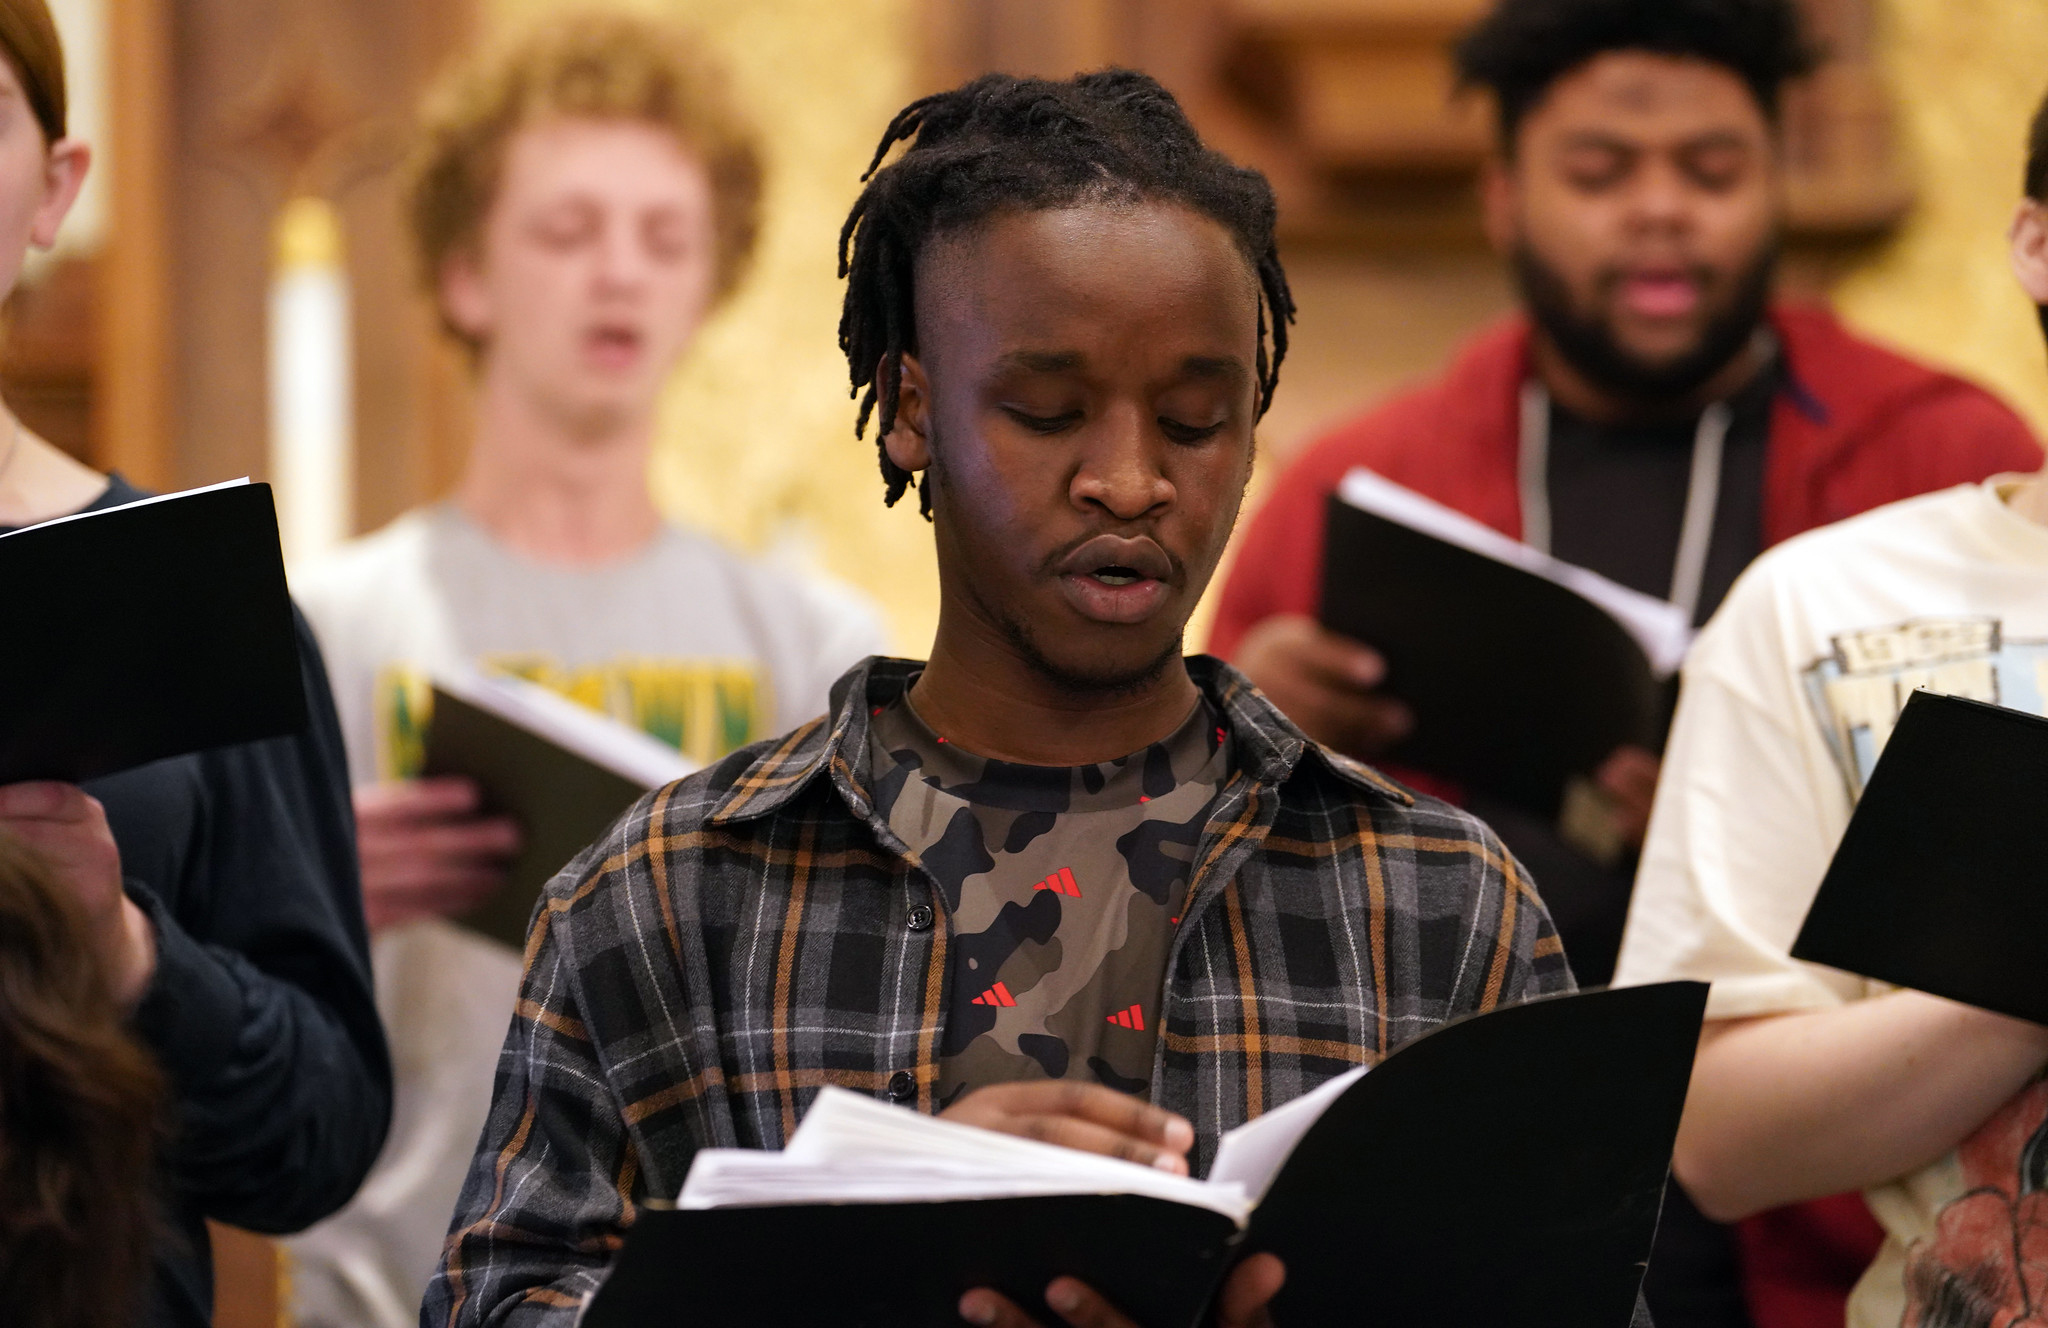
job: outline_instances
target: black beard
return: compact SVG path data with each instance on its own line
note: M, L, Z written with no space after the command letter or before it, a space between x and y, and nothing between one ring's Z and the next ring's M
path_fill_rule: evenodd
M2043 330L2044 338L2048 338L2048 306L2037 305L2037 316L2041 324Z
M1653 405L1688 399L1745 349L1766 317L1778 257L1775 245L1766 247L1737 280L1732 300L1706 326L1696 347L1670 362L1648 363L1630 353L1617 342L1604 323L1578 314L1564 279L1524 243L1513 253L1513 265L1525 302L1536 325L1573 369L1600 388L1634 402Z

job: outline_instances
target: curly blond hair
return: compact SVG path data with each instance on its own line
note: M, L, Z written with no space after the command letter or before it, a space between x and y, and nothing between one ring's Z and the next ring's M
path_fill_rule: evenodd
M716 256L715 303L730 295L745 274L758 231L762 170L754 129L732 105L724 71L704 54L701 42L684 27L613 10L597 9L556 15L482 57L452 70L426 102L410 173L408 201L421 282L434 295L447 260L473 246L496 194L507 145L521 129L551 117L639 120L667 129L704 165L712 186ZM444 327L475 350L474 341L443 316Z

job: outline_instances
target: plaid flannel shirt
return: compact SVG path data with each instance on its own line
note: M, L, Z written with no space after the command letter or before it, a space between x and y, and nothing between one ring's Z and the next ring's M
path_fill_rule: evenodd
M501 1059L494 1100L423 1315L422 1325L568 1324L597 1285L643 1199L673 1200L700 1147L780 1148L821 1085L834 1084L932 1110L946 991L949 931L937 887L872 807L867 733L871 711L901 693L919 665L870 659L834 687L832 714L646 797L550 883L530 931L522 990ZM1306 740L1243 676L1216 660L1193 657L1188 668L1232 726L1236 767L1212 807L1168 966L1150 1098L1194 1122L1193 1171L1204 1175L1221 1133L1359 1063L1370 1063L1448 1019L1571 987L1558 935L1523 871L1484 824Z

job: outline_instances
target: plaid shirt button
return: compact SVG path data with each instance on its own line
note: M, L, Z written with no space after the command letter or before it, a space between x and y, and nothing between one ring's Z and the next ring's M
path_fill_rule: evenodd
M918 905L910 908L907 920L909 931L922 932L929 930L934 924L934 912L929 906Z
M916 1078L908 1071L900 1070L892 1074L887 1084L886 1093L891 1100L899 1102L912 1098L916 1092Z

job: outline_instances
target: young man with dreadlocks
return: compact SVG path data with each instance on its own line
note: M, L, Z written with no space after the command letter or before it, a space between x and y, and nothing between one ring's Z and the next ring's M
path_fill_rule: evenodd
M674 1197L699 1147L781 1147L822 1084L840 1084L914 1109L1175 1170L1206 1171L1222 1132L1452 1018L1570 986L1556 934L1521 869L1481 823L1311 742L1225 664L1182 655L1182 629L1228 538L1252 464L1254 424L1272 398L1293 304L1273 245L1274 201L1265 180L1204 148L1171 96L1144 75L1113 71L1056 83L991 75L911 105L882 138L908 150L872 175L841 240L849 282L840 338L877 421L888 497L917 486L936 539L943 608L929 663L871 659L839 681L831 715L651 795L556 878L539 913L494 1101L423 1323L570 1323L643 1201ZM1220 1302L1222 1324L1261 1324L1284 1271L1268 1256L1235 1269ZM1057 1280L1044 1299L1070 1325L1128 1322L1073 1279ZM965 1322L1023 1326L1024 1312L984 1289L959 1302Z
M2027 426L1983 390L1853 337L1826 311L1771 300L1786 181L1777 117L1782 86L1813 64L1794 0L1498 0L1457 50L1463 81L1495 97L1499 149L1482 182L1486 229L1515 276L1525 312L1479 334L1438 377L1341 426L1293 460L1243 534L1208 647L1237 665L1309 734L1361 759L1380 759L1413 724L1377 652L1317 625L1325 503L1347 470L1363 465L1526 542L1680 606L1703 624L1746 564L1771 544L1884 503L2040 462ZM1492 824L1540 880L1579 981L1604 984L1613 971L1659 764L1653 752L1631 746L1615 752L1573 805L1570 829L1404 769L1404 781L1465 803ZM1651 1276L1651 1306L1663 1328L1741 1328L1731 1242L1672 1195ZM1878 1233L1852 1195L1817 1209L1762 1218L1744 1238L1754 1272L1771 1263L1805 1283L1793 1250L1811 1249L1809 1293L1839 1304L1848 1287L1829 1267L1859 1266ZM1838 1258L1815 1241L1864 1249Z

